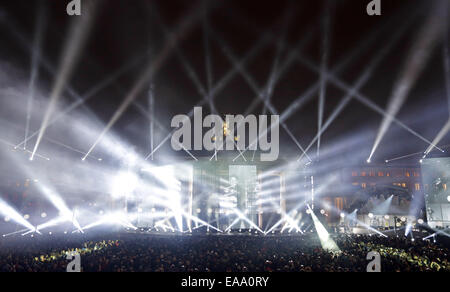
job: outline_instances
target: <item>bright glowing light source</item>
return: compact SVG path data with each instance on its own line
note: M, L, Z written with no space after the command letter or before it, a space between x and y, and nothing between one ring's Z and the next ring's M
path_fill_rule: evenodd
M24 216L25 221L26 219L27 221L30 217L30 215L26 214Z
M44 211L41 215L41 218L46 218L47 216L47 215Z
M320 213L323 215L325 214L325 210L323 209L319 211L321 212Z
M407 218L406 220L406 217L401 217L401 221L404 222L406 222Z
M341 218L345 218L345 213L341 213L340 216Z
M332 238L331 237L328 232L320 221L316 216L312 210L310 209L313 222L323 249L333 252L337 253L341 252L339 248Z
M123 172L116 176L111 186L111 193L114 198L117 198L126 197L132 193L135 189L136 188L138 183L138 179L136 175L130 172Z
M307 215L311 214L311 212L308 208L308 210L306 210L306 214L309 214Z
M5 222L9 222L11 219L9 217L5 217L4 220Z
M104 213L103 209L102 211L101 209L99 212L99 215L103 215Z
M390 217L389 215L385 215L384 217L387 221L388 219L389 221Z
M199 208L195 211L199 214L201 213L201 209Z
M365 161L369 164L371 163L371 159L370 158Z
M373 217L374 219L374 214L373 213L369 213L368 216L368 217L372 219Z
M419 219L418 222L420 224L424 224L424 220L423 219Z
M447 201L450 202L450 196L447 196Z
M142 208L138 208L138 213L142 213L143 211L143 209Z

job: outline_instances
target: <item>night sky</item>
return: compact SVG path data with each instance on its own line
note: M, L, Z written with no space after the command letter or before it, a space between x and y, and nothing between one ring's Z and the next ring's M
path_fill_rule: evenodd
M284 39L279 60L282 64L297 44L309 34L310 38L299 52L320 67L326 8L331 16L327 68L332 68L378 30L377 38L356 57L350 63L337 77L351 86L377 54L399 28L413 17L395 47L381 60L373 75L360 91L384 110L408 56L418 33L430 15L432 1L400 0L382 0L382 16L367 16L366 0L317 1L190 1L104 0L99 6L86 46L69 82L71 87L81 96L132 59L141 58L137 65L128 71L64 120L49 129L46 135L83 152L87 151L144 70L149 60L158 56L167 39L163 27L173 32L184 17L203 9L208 11L206 19L202 16L183 34L178 44L179 50L198 76L203 88L208 88L205 42L205 27L208 34L213 88L234 66L223 50L223 44L239 60L252 49L265 33L275 36L244 66L259 88L264 88L269 78L277 52L277 42ZM26 114L26 96L13 96L10 91L26 92L30 77L31 51L39 13L45 13L42 46L42 55L51 66L57 68L71 22L75 17L66 16L65 7L68 1L3 0L0 5L0 90L0 118L2 122L1 138L17 145L22 140ZM445 33L437 42L424 69L420 74L397 117L428 140L433 140L448 118L448 107L443 57ZM337 157L353 157L352 163L363 163L369 154L383 117L354 99L337 118L322 137L323 159ZM202 99L176 53L172 51L153 77L157 120L169 130L172 116L187 113ZM274 88L272 99L273 105L280 114L320 78L318 74L294 60ZM148 120L132 105L109 132L145 157L149 152ZM220 114L243 114L256 96L246 80L238 72L215 98L215 105ZM374 156L374 161L381 162L388 159L426 150L427 144L393 123ZM305 148L317 133L318 98L317 94L285 122ZM55 77L41 65L37 85L39 89L31 122L31 132L38 130ZM324 119L328 118L346 93L331 83L327 83ZM297 157L302 153L281 128L281 155ZM94 134L88 137L72 130L73 121L85 118L92 122ZM80 154L44 141L41 150L50 156L55 150L79 158ZM58 113L74 100L66 90L58 108ZM147 87L137 97L136 102L147 109ZM167 133L158 130L154 137L156 146ZM171 155L170 142L157 155ZM107 157L100 146L93 154L98 157ZM416 164L420 156L398 162ZM260 104L252 113L261 115L263 108ZM444 145L450 143L448 135L439 144ZM317 152L315 146L309 151L312 156ZM205 104L205 113L210 111ZM28 48L20 40L21 36Z

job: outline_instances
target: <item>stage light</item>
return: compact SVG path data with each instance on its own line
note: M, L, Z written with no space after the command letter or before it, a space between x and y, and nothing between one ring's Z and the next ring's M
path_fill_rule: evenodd
M200 214L201 213L201 209L199 208L196 210L197 214Z
M41 218L46 218L47 216L47 214L45 212L41 214Z
M138 181L138 177L134 174L130 172L122 172L117 175L113 181L111 185L111 193L113 197L114 198L128 197L135 189L137 187Z
M30 215L26 214L23 216L25 220L28 220L30 217Z
M9 217L5 217L4 220L6 222L10 222L11 219Z
M447 201L450 202L450 196L447 196Z
M374 219L374 214L373 213L369 213L368 216L368 217L372 219L373 217Z
M407 218L406 220L406 217L401 217L401 221L404 222L406 222Z
M339 248L330 235L326 229L314 213L308 206L308 208L311 212L311 216L317 233L323 249L335 253L339 253L341 252Z
M390 217L389 215L385 215L384 217L387 221L388 219L389 221Z
M326 212L324 209L321 209L320 212L323 216Z
M310 215L311 213L312 212L308 209L307 211L306 209L306 214Z
M369 164L371 163L371 159L370 158L365 161Z
M424 220L423 219L419 219L418 222L420 224L424 224Z
M341 218L345 218L345 213L341 213L340 216Z

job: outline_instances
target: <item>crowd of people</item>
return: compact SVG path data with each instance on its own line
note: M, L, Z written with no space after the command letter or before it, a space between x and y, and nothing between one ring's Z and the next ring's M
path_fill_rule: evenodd
M367 255L370 251L377 251L381 256L381 271L386 272L450 271L450 255L448 247L428 241L418 240L414 242L405 238L353 235L338 235L333 237L341 252L331 252L324 250L315 234L288 237L272 236L265 237L238 235L213 236L199 235L191 236L157 235L121 233L97 236L76 235L48 238L3 238L0 242L0 272L65 272L68 264L67 254L74 251L81 255L81 271L86 272L298 272L365 272L368 264Z

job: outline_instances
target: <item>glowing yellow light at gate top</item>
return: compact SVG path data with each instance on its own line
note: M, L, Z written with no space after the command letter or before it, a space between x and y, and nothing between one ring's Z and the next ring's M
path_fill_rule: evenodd
M227 123L224 123L223 126L223 130L224 136L227 136L228 134L228 127Z

